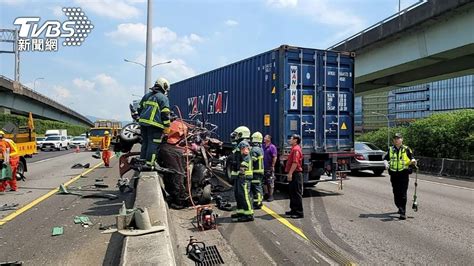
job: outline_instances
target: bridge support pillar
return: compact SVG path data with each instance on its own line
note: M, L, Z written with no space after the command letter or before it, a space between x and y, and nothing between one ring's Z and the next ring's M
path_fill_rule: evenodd
M8 108L0 106L0 114L11 114L11 110Z

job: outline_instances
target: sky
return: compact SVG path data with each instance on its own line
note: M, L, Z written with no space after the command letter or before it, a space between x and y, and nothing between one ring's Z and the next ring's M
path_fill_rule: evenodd
M152 70L152 81L163 76L172 83L272 49L284 44L306 47L324 49L390 16L398 11L399 0L153 0L153 64L171 60L173 63L156 66ZM17 17L40 17L39 27L47 20L67 21L67 17L61 9L69 7L79 7L94 27L80 46L58 46L57 52L20 52L20 82L84 115L120 120L130 120L128 104L144 93L144 68L137 64L124 62L125 59L145 64L146 10L146 0L80 0L62 1L40 0L0 0L0 29L12 29L16 27L13 23ZM2 53L0 57L0 75L14 79L14 55ZM417 0L401 0L402 9L414 4ZM1 50L12 49L6 43L0 45Z

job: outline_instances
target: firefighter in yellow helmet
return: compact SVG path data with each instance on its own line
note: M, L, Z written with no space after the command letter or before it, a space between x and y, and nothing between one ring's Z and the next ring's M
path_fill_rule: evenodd
M232 214L232 218L240 222L253 221L253 211L251 193L250 187L253 176L252 169L252 163L250 155L250 146L248 140L250 139L251 133L248 127L244 126L240 126L233 131L230 136L232 144L236 145L227 162L231 171L231 175L234 185L234 194L237 205L236 209L236 213Z
M111 142L110 134L109 131L105 131L104 133L104 137L102 139L100 148L102 152L102 157L105 167L109 167L110 163L111 152L109 150Z
M253 178L251 182L251 189L253 197L253 203L254 209L261 209L262 205L263 195L263 189L262 184L264 177L263 152L262 145L263 139L263 135L259 132L254 132L251 137L251 152L250 150L253 166Z

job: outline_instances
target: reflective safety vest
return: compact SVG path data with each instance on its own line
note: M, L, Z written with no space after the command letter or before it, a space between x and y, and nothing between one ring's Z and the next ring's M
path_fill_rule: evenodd
M18 147L14 141L10 139L4 139L9 143L10 147L10 155L9 155L12 159L12 157L16 157L19 156L19 151Z
M104 136L102 139L101 144L101 149L104 150L108 150L110 146L111 142L111 138L109 137Z
M19 155L19 150L16 144L13 140L9 139L3 139L3 144L5 145L1 145L0 150L0 159L4 159L3 157L3 153L7 151L5 150L4 152L3 148L4 149L3 147L8 148L9 148L9 152L7 156L11 158L14 157L18 157Z
M389 151L390 165L389 170L396 172L408 169L410 161L410 159L407 154L407 149L410 149L406 146L401 146L397 153L394 147L392 146Z
M167 97L163 93L159 92L150 92L145 95L141 101L139 107L140 113L139 124L146 126L154 126L163 129L170 127L170 119L163 120L162 113L170 113L169 105L169 101Z
M251 150L252 159L253 163L253 173L259 174L263 174L264 172L264 167L263 160L264 162L263 149L259 146L253 146Z

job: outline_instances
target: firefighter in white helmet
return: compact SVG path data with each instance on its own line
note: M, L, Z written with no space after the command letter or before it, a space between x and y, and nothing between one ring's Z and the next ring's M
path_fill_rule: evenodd
M141 128L142 142L140 158L145 159L148 166L153 167L156 160L156 156L159 146L162 141L162 135L168 131L169 131L170 121L170 105L167 95L170 89L170 84L165 78L159 78L155 83L150 92L143 97L140 103L138 110L140 116L139 121Z

